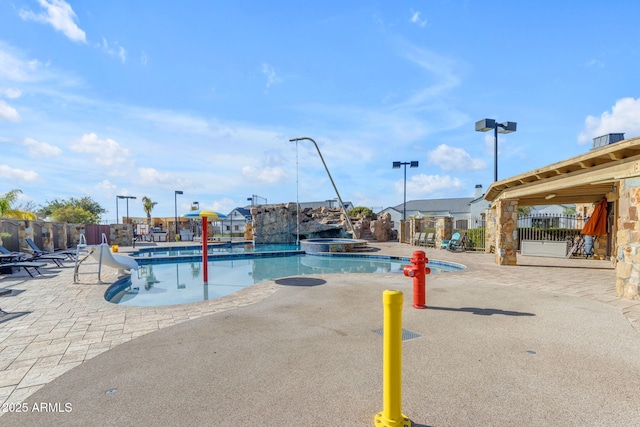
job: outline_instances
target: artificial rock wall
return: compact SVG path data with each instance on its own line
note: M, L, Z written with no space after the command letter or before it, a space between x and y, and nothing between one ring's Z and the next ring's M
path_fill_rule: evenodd
M274 205L262 206L255 206L251 208L252 222L251 227L245 228L245 237L251 235L256 244L269 243L293 243L297 241L297 234L301 239L322 238L354 238L370 240L385 241L392 240L392 230L391 215L383 214L376 220L370 221L365 218L352 218L355 236L351 233L345 216L341 209L321 207L300 209L298 219L298 207L296 203Z

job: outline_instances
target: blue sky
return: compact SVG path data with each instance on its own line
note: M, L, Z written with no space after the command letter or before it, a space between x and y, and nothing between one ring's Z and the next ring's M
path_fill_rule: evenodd
M628 139L640 135L640 45L637 30L640 3L616 0L604 3L597 1L519 2L509 1L332 1L316 2L126 1L0 0L0 194L15 188L23 190L22 201L40 205L57 198L90 196L109 211L102 219L115 222L116 194L137 196L129 204L129 216L144 216L140 199L145 195L158 203L153 216L174 216L174 190L184 191L178 198L178 212L187 211L192 201L225 214L256 194L270 203L333 199L336 195L312 142L289 143L293 137L311 137L317 142L343 200L378 210L403 203L403 170L392 169L392 161L420 161L418 169L407 168L407 199L471 197L478 183L486 190L493 181L493 132L475 132L475 121L485 118L518 122L518 132L499 136L498 178L502 179L588 152L594 136L623 132ZM121 200L118 213L123 214L126 206Z

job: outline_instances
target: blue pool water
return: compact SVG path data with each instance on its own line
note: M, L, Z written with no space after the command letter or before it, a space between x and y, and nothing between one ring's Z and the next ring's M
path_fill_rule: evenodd
M212 255L229 254L235 254L255 252L263 252L284 251L297 250L300 248L295 244L262 244L258 245L238 243L227 243L225 244L209 244L207 253ZM183 257L197 256L200 257L202 253L202 247L194 245L186 246L166 248L159 248L155 247L147 248L142 248L130 254L137 259L148 258Z
M136 273L115 283L107 290L105 297L108 301L119 304L138 306L155 306L181 304L213 299L234 293L247 286L263 281L286 277L317 274L360 273L392 273L402 274L403 267L409 263L409 259L377 256L346 256L293 255L289 256L265 256L225 258L208 261L208 285L203 285L201 262L195 261L142 264ZM441 272L460 270L461 266L446 263L430 262L431 274Z

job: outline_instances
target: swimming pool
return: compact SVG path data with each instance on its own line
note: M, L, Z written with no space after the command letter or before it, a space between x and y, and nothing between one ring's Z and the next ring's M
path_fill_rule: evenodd
M105 294L107 301L118 304L137 306L154 306L182 304L218 298L236 292L245 287L263 281L292 276L347 273L402 274L403 267L410 263L408 258L368 255L309 255L297 254L276 256L256 253L208 261L208 285L203 285L201 261L184 261L142 264L132 276L121 279L109 287ZM435 261L430 261L428 265L433 273L461 270L463 266Z
M208 248L207 253L212 255L229 254L240 254L258 252L268 252L291 251L299 250L299 246L295 244L261 244L255 245L251 243L228 243L208 244ZM158 247L142 248L129 254L137 260L144 261L148 259L175 257L185 258L194 257L198 258L202 256L202 246L189 245L189 246Z

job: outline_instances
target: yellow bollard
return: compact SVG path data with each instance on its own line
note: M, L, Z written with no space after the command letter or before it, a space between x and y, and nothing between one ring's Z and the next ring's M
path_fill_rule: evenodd
M398 290L386 290L383 294L384 317L383 338L383 411L374 416L374 426L385 427L413 427L412 421L401 413L402 389L402 317L403 293Z
M112 245L112 252L118 252L119 248L119 246L117 245Z

